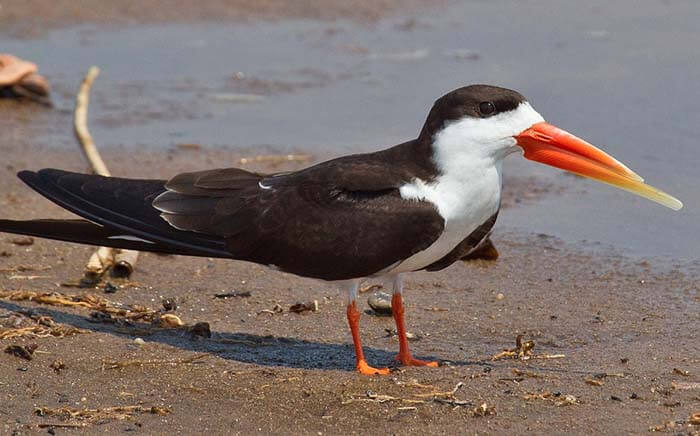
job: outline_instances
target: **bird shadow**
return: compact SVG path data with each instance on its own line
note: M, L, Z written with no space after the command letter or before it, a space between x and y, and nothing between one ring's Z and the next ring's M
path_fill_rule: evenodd
M72 313L45 307L25 306L6 301L0 301L0 309L15 312L24 312L28 310L51 317L56 322L91 331L109 334L121 337L142 337L144 341L169 345L184 350L215 355L227 360L264 366L306 369L341 370L354 370L353 347L349 344L338 344L318 342L288 337L212 331L211 338L201 337L181 329L145 329L138 326L127 328L95 321L88 316ZM364 347L365 355L368 361L375 365L388 365L394 362L395 353L370 347Z

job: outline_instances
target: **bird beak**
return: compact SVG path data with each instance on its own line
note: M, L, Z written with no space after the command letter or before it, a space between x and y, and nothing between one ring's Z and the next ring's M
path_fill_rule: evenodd
M644 183L641 177L617 160L591 144L557 127L545 122L541 122L534 125L514 137L519 146L523 148L525 158L552 166L626 190L675 210L681 209L683 205L678 199L658 189Z

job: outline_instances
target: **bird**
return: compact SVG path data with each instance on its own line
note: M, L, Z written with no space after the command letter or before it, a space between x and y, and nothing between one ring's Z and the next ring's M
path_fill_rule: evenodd
M36 192L82 218L72 219L0 220L0 231L84 244L172 254L221 258L252 262L292 274L338 283L347 295L346 313L354 346L356 371L366 375L389 374L389 368L370 366L364 355L360 337L360 314L357 307L358 289L362 279L379 278L392 284L391 308L399 339L398 363L407 366L438 367L438 362L414 358L407 342L403 293L403 277L414 270L440 271L475 250L490 234L499 213L502 188L502 164L505 157L519 151L525 158L621 188L675 210L682 208L680 200L647 184L637 173L595 146L545 121L521 93L497 86L478 84L455 89L435 101L417 138L379 151L343 156L294 171L265 174L237 168L212 169L178 174L168 180L118 178L48 169L18 172L18 177Z

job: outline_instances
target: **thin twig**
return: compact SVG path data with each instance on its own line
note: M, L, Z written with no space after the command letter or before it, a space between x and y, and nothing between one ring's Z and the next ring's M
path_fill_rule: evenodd
M111 176L94 143L93 139L87 127L87 118L89 103L90 90L94 81L100 73L99 67L92 66L88 71L80 87L76 100L76 105L74 115L74 127L76 136L89 163L90 163L96 174L107 176Z
M93 65L88 71L81 85L76 98L76 104L74 114L74 132L84 154L96 175L111 176L109 171L96 146L87 126L87 119L91 86L101 71ZM138 256L138 251L116 249L108 247L100 247L91 256L85 268L85 278L91 281L96 281L110 268L117 268L120 276L130 276Z

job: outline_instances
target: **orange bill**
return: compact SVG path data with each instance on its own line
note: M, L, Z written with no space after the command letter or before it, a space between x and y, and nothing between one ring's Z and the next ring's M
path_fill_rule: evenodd
M681 209L683 205L678 199L658 189L644 183L642 178L616 159L589 143L557 127L545 122L535 124L514 137L523 149L525 158L552 166L626 190L675 210Z

